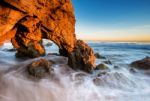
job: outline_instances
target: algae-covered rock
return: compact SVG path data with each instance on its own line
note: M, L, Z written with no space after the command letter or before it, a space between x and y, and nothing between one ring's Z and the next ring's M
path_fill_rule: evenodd
M96 70L108 70L109 69L105 64L101 63L102 64L97 65L95 69Z

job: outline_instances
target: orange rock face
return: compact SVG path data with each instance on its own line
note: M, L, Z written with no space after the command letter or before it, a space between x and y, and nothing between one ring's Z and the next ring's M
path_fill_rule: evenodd
M76 40L75 31L75 19L73 7L71 1L72 0L1 0L0 3L0 43L5 42L3 41L12 39L11 40L12 43L17 50L17 56L37 57L45 54L45 49L43 48L42 41L41 41L43 38L48 39L52 41L57 44L60 49L60 51L61 55L68 56L69 60L70 66L74 68L78 65L80 65L79 69L86 70L84 71L89 71L93 69L94 67L95 57L93 54L93 50L86 44L82 41L78 41ZM90 69L85 69L86 67Z
M26 14L30 15L31 16L36 16L42 23L42 31L45 32L44 38L50 39L56 43L60 48L68 50L70 52L73 50L75 42L76 42L74 33L75 29L74 27L75 25L75 20L73 8L70 0L3 0L7 3L13 6Z
M42 38L42 34L40 26L41 26L41 23L39 19L34 17L27 16L23 18L16 24L17 30L17 31L15 35L16 36L12 38L12 42L15 47L15 49L16 47L18 51L16 55L16 56L20 57L22 56L37 57L45 54L45 51L42 45L42 41L41 43Z
M8 7L8 5L4 2L2 1L4 0L0 0L0 43L2 43L6 40L10 40L13 36L14 37L16 29L14 27L17 21L18 22L23 16L22 12L20 12L14 9L11 8L13 7Z

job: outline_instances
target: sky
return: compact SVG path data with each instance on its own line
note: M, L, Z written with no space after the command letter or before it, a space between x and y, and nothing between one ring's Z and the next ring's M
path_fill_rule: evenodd
M74 7L76 19L76 30L77 38L78 38L86 40L91 40L110 41L150 41L150 0L72 0L72 2Z

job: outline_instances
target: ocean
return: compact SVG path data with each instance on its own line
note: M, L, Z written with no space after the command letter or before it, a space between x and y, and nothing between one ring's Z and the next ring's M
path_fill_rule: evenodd
M93 42L91 41L87 43L93 48L95 53L98 53L105 57L104 59L97 59L95 64L99 64L109 60L112 64L106 64L110 69L106 71L95 71L91 74L84 73L83 71L75 71L68 67L67 62L67 58L58 56L45 56L45 58L58 62L59 63L53 66L54 70L54 77L50 78L45 78L38 80L29 79L25 73L25 66L35 59L15 59L15 51L10 51L13 47L9 42L0 47L0 101L150 101L150 75L137 70L136 71L132 71L129 64L134 61L142 59L148 56L150 57L150 43L130 42ZM58 47L54 44L51 46L44 46L48 55L49 52L54 53L58 53ZM102 76L98 74L104 72Z

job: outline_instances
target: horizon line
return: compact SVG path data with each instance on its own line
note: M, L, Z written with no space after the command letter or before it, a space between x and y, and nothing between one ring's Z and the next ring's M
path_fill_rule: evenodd
M96 39L97 40L93 39L80 39L84 41L89 41L102 42L137 42L150 43L150 41L145 40L147 41L134 40L133 41L129 40L130 41L124 40L102 40L98 39L100 40Z

